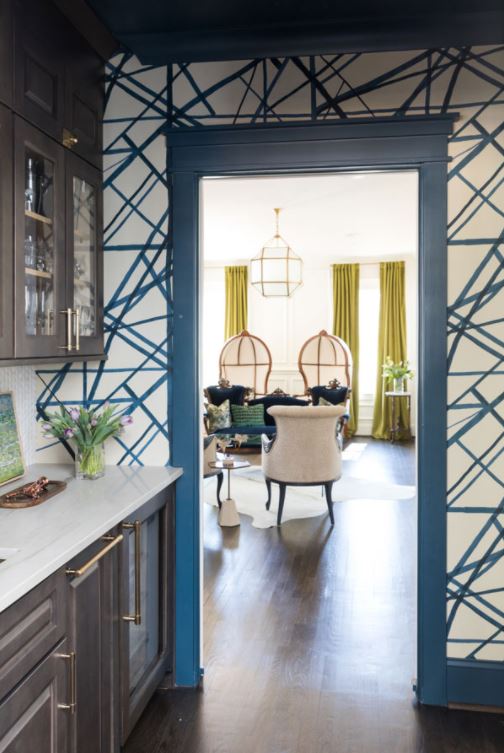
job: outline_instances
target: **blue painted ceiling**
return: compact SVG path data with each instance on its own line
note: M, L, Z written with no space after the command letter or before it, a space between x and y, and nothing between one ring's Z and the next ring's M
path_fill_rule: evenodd
M255 0L247 2L231 0L99 0L86 0L119 41L134 52L145 63L157 64L181 62L232 59L380 49L404 49L504 42L504 13L502 0L402 0L349 0L345 3L335 0Z

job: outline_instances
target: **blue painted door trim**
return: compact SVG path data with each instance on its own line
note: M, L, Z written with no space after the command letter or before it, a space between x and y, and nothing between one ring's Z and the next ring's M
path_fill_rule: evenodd
M200 402L198 373L199 323L199 253L198 249L199 179L207 175L267 174L336 171L350 167L415 168L419 174L419 357L418 380L418 663L417 696L424 704L445 705L447 701L446 613L446 380L447 241L446 237L447 143L453 120L450 116L376 121L297 125L284 127L257 126L236 128L177 129L167 131L168 168L172 178L172 234L174 254L174 360L172 424L172 463L184 466L184 477L178 482L177 501L176 649L176 682L180 685L196 685L200 676L200 601L201 579L200 542Z

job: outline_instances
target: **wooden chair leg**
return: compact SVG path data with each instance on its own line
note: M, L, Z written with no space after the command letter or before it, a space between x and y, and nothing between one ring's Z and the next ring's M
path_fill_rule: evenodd
M279 503L277 519L277 526L281 526L281 522L286 492L286 484L280 482L279 487Z
M265 481L267 489L268 497L266 503L266 510L270 510L271 498L271 482L269 479L265 479Z
M221 472L217 475L217 500L219 509L221 508L222 502L221 504L220 493L224 478L224 474L225 473Z
M324 484L325 490L326 500L328 508L329 515L332 527L334 524L334 517L332 497L332 493L333 481Z

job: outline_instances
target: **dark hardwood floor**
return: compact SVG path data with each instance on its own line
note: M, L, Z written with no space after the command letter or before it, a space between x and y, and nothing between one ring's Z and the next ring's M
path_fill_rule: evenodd
M126 753L504 753L504 716L424 707L417 705L411 687L415 669L415 503L409 502L354 501L335 504L336 525L331 529L327 517L285 522L280 529L257 530L245 516L239 529L219 529L216 509L205 505L204 688L198 691L176 690L155 695L125 747ZM355 443L343 468L347 475L415 484L414 445L395 445L365 440Z

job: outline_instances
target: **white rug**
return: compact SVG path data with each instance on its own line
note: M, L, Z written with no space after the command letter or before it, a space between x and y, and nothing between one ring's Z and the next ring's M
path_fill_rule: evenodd
M268 528L276 525L276 518L278 507L278 485L273 484L272 500L270 510L265 509L267 493L261 468L256 465L246 469L231 472L231 495L236 502L238 513L252 517L252 526L259 528ZM333 485L333 499L335 503L356 500L407 500L415 497L415 487L349 477L345 476ZM282 522L294 519L310 518L327 514L326 496L321 494L321 487L288 487L282 519ZM207 504L217 507L216 492L216 479L210 478L204 481L204 499ZM221 499L226 497L227 481L226 479L221 491Z

